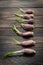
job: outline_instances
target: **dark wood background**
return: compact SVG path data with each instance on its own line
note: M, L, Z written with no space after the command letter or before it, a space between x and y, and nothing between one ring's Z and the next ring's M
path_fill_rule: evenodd
M0 65L43 65L43 0L0 0ZM23 48L23 47L16 45L12 39L15 38L16 38L21 41L25 40L27 39L23 39L25 38L19 36L13 31L12 31L11 27L13 24L17 25L18 29L24 31L19 25L16 21L14 21L15 18L14 13L19 13L21 12L17 9L20 7L21 7L25 10L26 9L32 9L36 12L34 13L35 17L34 20L35 24L34 22L35 28L33 31L34 33L34 37L29 39L33 39L38 43L33 47L29 47L32 48L36 50L36 55L31 57L29 55L28 57L26 56L21 55L23 56L17 56L13 57L3 58L3 55L5 52L19 50Z

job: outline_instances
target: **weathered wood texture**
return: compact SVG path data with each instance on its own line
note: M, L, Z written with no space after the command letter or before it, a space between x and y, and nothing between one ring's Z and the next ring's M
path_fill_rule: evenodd
M0 0L0 65L43 65L43 0ZM36 26L35 27L33 31L34 33L34 37L28 38L30 37L27 38L21 37L16 34L11 28L12 25L15 24L19 30L24 32L25 30L24 29L20 27L19 23L15 21L16 15L15 17L14 13L21 13L18 8L21 7L25 10L29 8L30 9L34 10L35 12L34 13L35 17L34 20L34 24L32 24ZM22 55L16 56L5 58L3 58L3 55L5 52L19 50L24 48L24 47L16 45L16 44L13 39L16 38L20 41L32 39L36 41L37 42L35 46L31 47L27 47L30 48L32 48L36 50L36 55L31 57L32 56L26 56Z
M12 0L6 1L8 0L4 1L0 1L0 7L33 7L31 8L36 7L43 7L43 1L41 0L36 1L38 0ZM19 3L19 4L18 5L18 3Z

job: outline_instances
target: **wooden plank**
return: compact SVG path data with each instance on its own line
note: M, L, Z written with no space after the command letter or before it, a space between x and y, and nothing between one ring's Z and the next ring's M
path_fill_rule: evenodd
M9 18L4 18L4 16L1 20L0 18L0 27L8 27L8 28L12 26L14 24L18 26L20 24L14 20L16 19L14 18L12 18L12 17L8 19ZM36 16L34 19L34 23L35 27L43 27L43 16Z
M14 17L14 14L17 13L22 13L18 10L20 9L15 7L8 8L10 7L5 8L7 7L3 7L1 8L0 6L0 15L3 16L10 17ZM24 7L26 8L23 7L24 10L30 9L34 10L34 14L35 16L38 15L40 16L41 15L42 17L43 13L43 8L32 8Z
M7 51L12 51L19 50L23 48L25 48L27 47L24 47L20 46L15 44L17 43L8 43L6 44L2 43L4 44L0 44L0 51L6 52ZM43 42L37 42L37 44L36 45L32 47L28 46L27 48L31 48L36 49L43 49Z
M1 28L5 28L5 27L10 29L11 28L13 24L17 25L17 28L19 26L20 28L20 23L19 23L15 21L10 21L4 20L0 20L0 30ZM43 27L43 20L42 19L38 20L40 19L37 19L35 20L33 25L36 27Z
M43 2L40 1L42 0L38 1L33 1L35 0L31 1L26 1L28 0L23 1L19 0L14 0L16 1L0 1L0 7L43 7ZM19 4L18 5L18 3L19 3Z
M1 17L0 18L0 24L2 20L3 21L15 21L15 17L16 19L15 15L14 17L9 17L3 16ZM34 19L34 21L38 20L37 21L41 20L42 21L43 20L43 16L35 16Z
M16 65L19 64L20 65L21 62L21 65L26 64L24 65L29 65L27 64L31 65L35 64L35 65L39 64L37 65L43 65L42 60L42 56L40 60L40 58L39 56L40 56L43 54L40 55L40 52L39 55L37 55L31 58L32 57L27 57L27 60L26 57L20 56L22 57L18 56L20 57L9 58L0 62L3 62L0 64L7 65L12 65L12 63ZM34 57L34 61L33 59ZM31 64L30 62L31 60ZM41 50L41 52L42 52L42 51ZM36 58L36 56L37 56L37 57ZM21 61L21 59L22 59L22 60ZM30 60L29 61L29 59L30 59ZM38 59L39 59L39 60L38 61ZM15 62L14 63L14 61L15 61ZM16 61L17 61L17 62L16 63ZM23 61L24 61L24 62L23 63ZM39 61L40 61L40 62L39 63ZM35 63L34 64L34 62L35 62Z
M43 42L43 37L35 37L26 39L22 37L18 36L0 36L0 44L11 44L9 43L14 44L14 40L13 39L15 38L20 41L23 41L32 39L39 43Z
M5 36L3 35L8 36L6 35L11 36L16 36L14 35L18 36L17 35L12 29L6 28L4 29L0 29L0 36ZM35 36L43 36L43 28L36 28L32 31L35 33ZM26 31L22 28L21 27L17 28L22 32ZM23 31L21 31L21 30L22 30Z
M34 1L34 2L43 2L42 0L37 0L35 1L35 0L25 0L25 1L28 1L31 2ZM23 2L24 0L20 0L20 1L19 0L11 0L11 2L14 1L16 2L16 1L19 1L19 2L21 1ZM10 1L10 0L0 0L0 1Z

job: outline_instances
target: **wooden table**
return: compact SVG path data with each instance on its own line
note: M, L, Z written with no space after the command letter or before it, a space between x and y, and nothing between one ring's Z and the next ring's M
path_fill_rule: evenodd
M43 65L43 0L0 0L0 65ZM38 43L36 45L32 47L28 47L28 48L32 48L36 50L36 55L31 57L32 56L26 56L22 55L20 56L16 56L5 58L3 58L3 55L5 52L18 50L23 49L23 47L16 45L14 41L13 42L13 38L16 38L20 41L27 40L24 38L19 36L13 31L12 31L11 27L14 23L15 24L21 32L22 29L22 31L26 31L18 25L20 24L18 23L15 21L14 22L15 17L14 13L19 13L21 12L17 9L20 7L21 7L25 10L26 9L32 9L36 12L34 13L35 17L34 20L35 24L34 22L35 28L33 31L35 35L33 36L35 37L29 38L34 40Z

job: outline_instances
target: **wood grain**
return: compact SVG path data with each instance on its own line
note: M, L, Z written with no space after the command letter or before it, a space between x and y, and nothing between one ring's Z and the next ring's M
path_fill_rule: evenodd
M0 0L0 65L43 65L43 0ZM35 15L34 20L34 24L33 25L35 26L34 30L32 30L34 33L34 37L28 38L30 37L25 38L17 35L15 32L15 30L14 32L11 28L14 23L16 26L20 31L24 32L26 31L22 28L21 28L19 24L21 23L17 23L15 20L16 16L13 14L17 13L21 13L22 14L19 10L20 7L24 9L25 10L30 9L34 10L34 17ZM36 45L32 47L28 47L26 48L31 48L36 50L36 54L34 56L30 56L29 54L29 56L21 55L13 56L11 57L3 58L4 53L5 53L9 51L14 51L19 50L24 48L24 47L17 45L16 44L13 39L15 38L19 40L19 41L23 41L32 39L36 41Z
M15 31L13 31L12 29L6 28L6 29L0 29L0 36L15 36L15 35L17 36L17 34L15 33ZM36 28L33 31L35 33L35 36L43 36L43 28ZM25 30L23 30L23 28L21 28L20 27L18 28L21 32L25 32ZM21 30L22 30L22 31ZM26 32L27 32L27 31Z
M37 1L32 0L34 1L30 1L24 0L26 1L20 0L11 1L13 0L9 1L0 1L0 7L43 7L43 1L41 0L40 1L38 0L39 1L35 0ZM41 3L41 1L42 1L42 2ZM19 4L18 5L18 3L19 3Z
M7 16L12 17L14 17L14 14L17 13L21 13L22 14L19 9L18 7L0 7L0 15L6 16L9 17ZM38 15L40 16L41 15L42 17L43 13L43 8L32 8L26 7L24 8L23 6L23 10L31 9L34 10L34 14L35 16Z
M0 44L4 44L2 43L6 44L10 44L8 43L14 44L15 43L13 39L16 38L17 40L21 41L33 39L34 40L37 42L43 42L43 37L35 37L27 39L23 38L19 36L17 36L17 39L16 36L0 36ZM20 39L18 39L18 38L19 38Z

